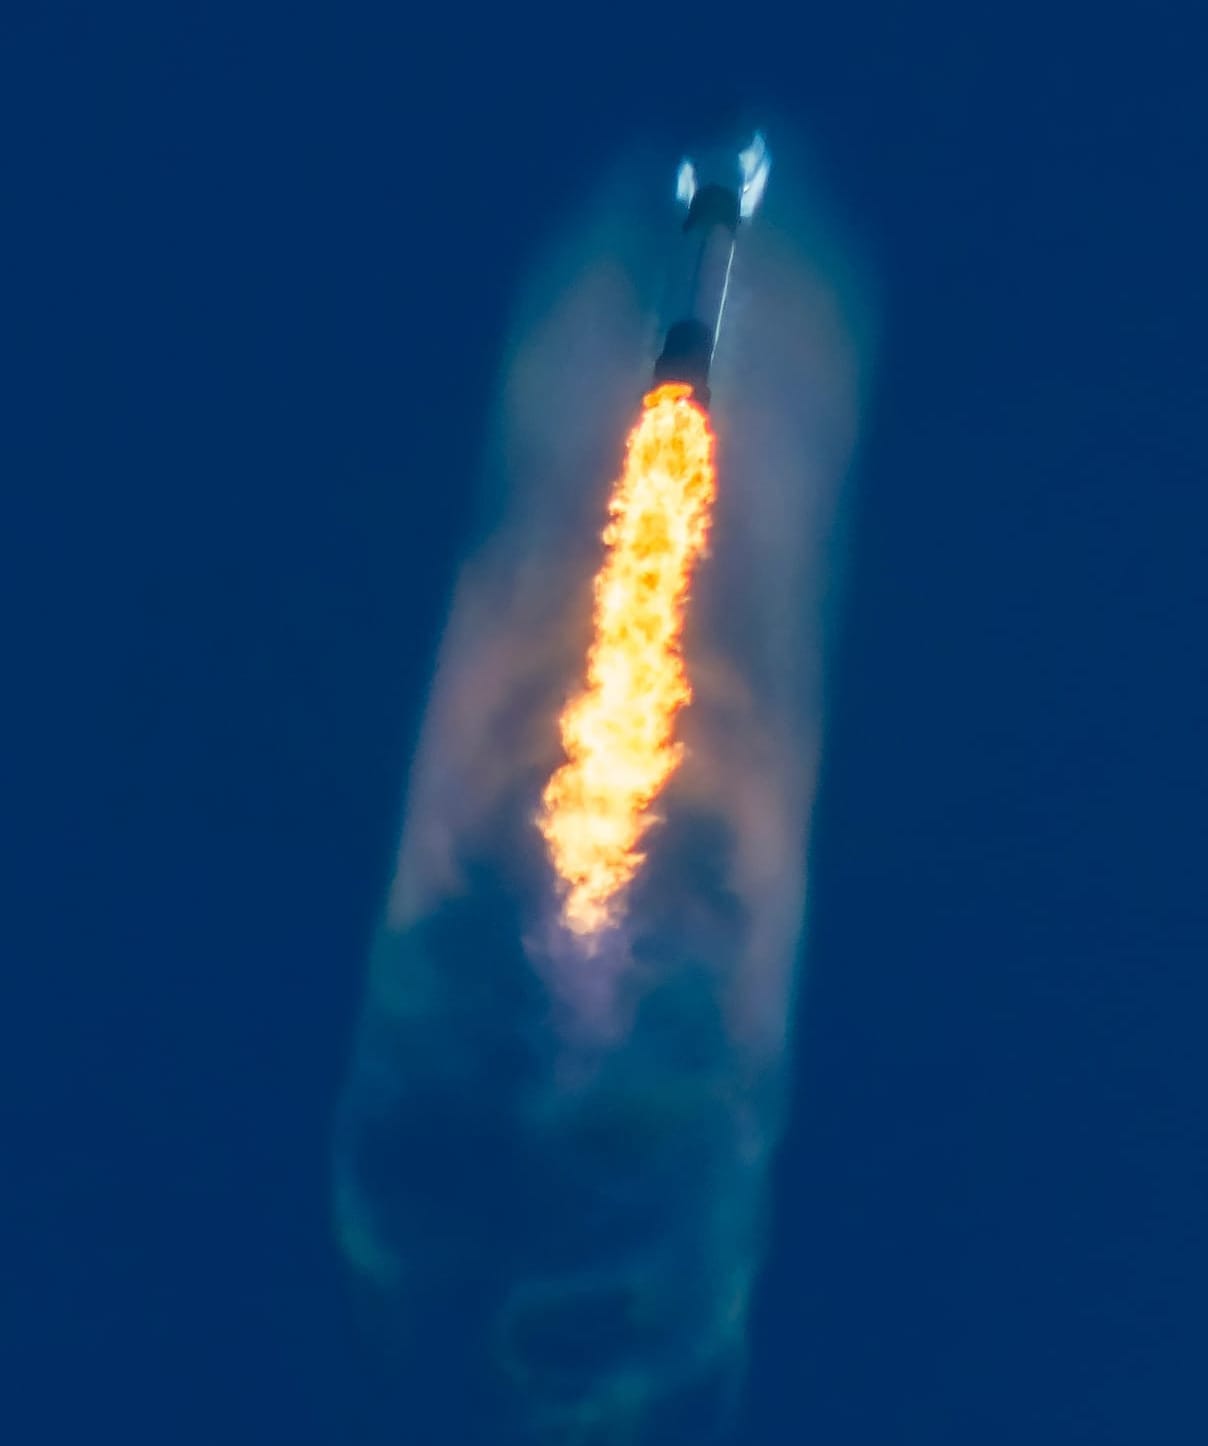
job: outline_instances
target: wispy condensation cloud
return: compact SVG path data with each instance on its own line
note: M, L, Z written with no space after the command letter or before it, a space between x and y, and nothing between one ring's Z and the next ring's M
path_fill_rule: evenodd
M659 295L676 227L673 154L663 176L648 154L625 163L535 267L506 356L484 469L490 532L460 573L412 773L396 877L375 946L360 1033L340 1114L336 1154L337 1219L347 1257L395 1343L401 1409L439 1388L463 1441L582 1446L696 1443L721 1430L740 1389L748 1299L761 1262L769 1160L781 1130L793 993L805 907L808 828L822 737L823 600L830 588L831 526L856 439L862 376L863 296L785 137L771 132L775 166L761 211L741 235L712 382L718 489L708 557L699 566L685 626L684 655L694 697L677 722L685 754L663 792L620 918L590 949L561 923L561 895L536 821L542 790L562 760L558 714L582 677L606 501L657 350Z

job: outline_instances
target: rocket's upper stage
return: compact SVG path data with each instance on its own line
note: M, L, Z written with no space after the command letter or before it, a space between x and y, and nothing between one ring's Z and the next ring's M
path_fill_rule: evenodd
M691 386L698 401L707 405L709 399L708 374L719 333L739 223L752 215L764 192L770 169L770 156L762 136L757 132L748 148L713 158L699 170L691 160L682 162L677 175L677 198L687 206L682 257L669 312L670 322L653 374L656 382L679 381Z

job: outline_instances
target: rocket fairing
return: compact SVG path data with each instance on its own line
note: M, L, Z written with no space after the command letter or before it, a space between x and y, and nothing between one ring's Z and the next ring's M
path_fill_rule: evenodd
M747 149L713 158L700 167L689 160L682 161L677 177L677 197L688 208L683 224L682 253L668 311L670 322L653 372L655 383L680 382L692 386L695 399L703 406L710 404L709 373L721 326L739 225L753 214L763 195L770 168L770 157L762 135L756 133Z

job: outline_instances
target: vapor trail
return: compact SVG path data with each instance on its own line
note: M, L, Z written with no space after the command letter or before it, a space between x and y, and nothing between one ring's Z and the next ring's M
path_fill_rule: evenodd
M725 277L725 333L714 357L697 322L667 331L659 300L669 241L683 222L669 194L667 159L632 158L536 266L517 313L485 461L489 530L462 567L410 775L396 875L379 932L336 1137L336 1207L341 1246L390 1342L401 1415L416 1437L483 1446L697 1446L724 1430L742 1375L749 1301L762 1259L769 1161L780 1135L806 886L808 828L821 740L823 629L836 495L854 447L861 371L860 293L783 136L773 135L778 164L762 208L732 247L732 219L694 171L684 192L701 198L709 276ZM633 420L656 359L695 389L658 388ZM767 180L766 155L750 151L749 174ZM707 430L699 404L705 380L712 392Z

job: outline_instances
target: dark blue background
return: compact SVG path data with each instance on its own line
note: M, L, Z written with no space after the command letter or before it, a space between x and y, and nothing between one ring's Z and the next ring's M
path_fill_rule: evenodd
M754 1329L753 1443L1197 1443L1207 1439L1208 1248L1205 580L1203 110L1191 15L866 5L770 16L562 7L560 20L401 5L346 14L111 7L18 20L8 39L5 348L15 363L6 446L7 813L15 847L4 939L6 1104L3 1436L12 1442L355 1443L372 1439L376 1388L328 1237L326 1138L395 827L399 792L468 502L505 309L523 259L598 166L653 125L684 142L740 99L799 121L880 267L885 333L861 469L815 858L812 964L802 1012L796 1114L779 1173L777 1238ZM439 1422L416 1422L408 1441L441 1442Z

